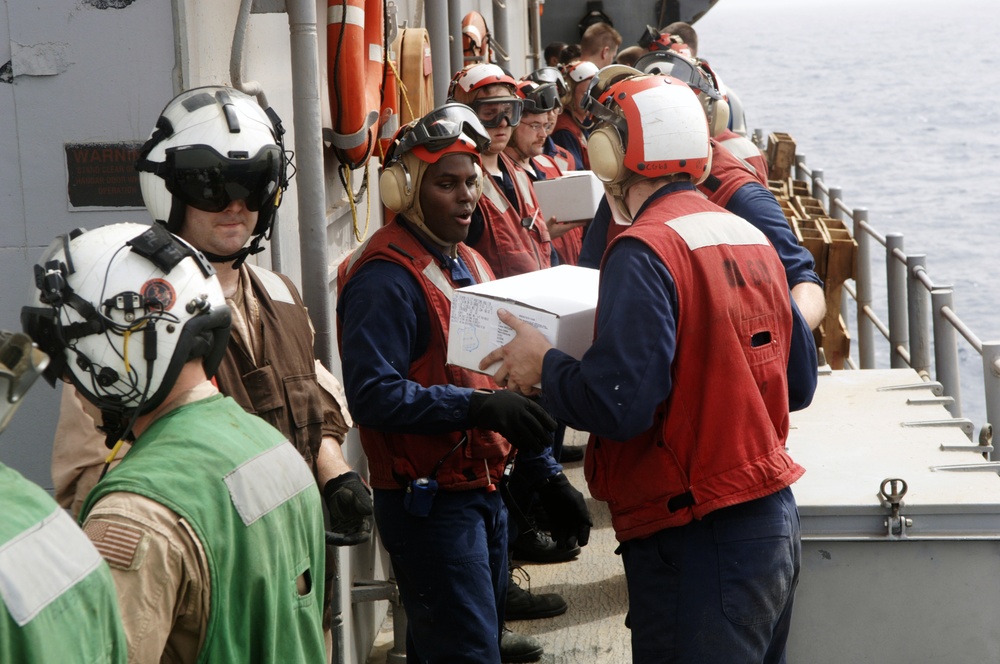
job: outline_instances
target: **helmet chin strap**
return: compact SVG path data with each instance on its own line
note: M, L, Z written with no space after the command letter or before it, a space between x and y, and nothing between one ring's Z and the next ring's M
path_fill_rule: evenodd
M255 236L249 245L232 254L224 256L204 251L202 253L211 263L216 264L233 262L232 269L239 269L249 256L263 252L264 248L260 245L264 238L263 234Z

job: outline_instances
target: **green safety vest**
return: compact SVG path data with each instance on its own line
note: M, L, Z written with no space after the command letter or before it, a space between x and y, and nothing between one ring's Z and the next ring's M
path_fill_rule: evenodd
M143 495L173 510L191 524L205 552L210 573L211 601L204 643L198 662L323 662L325 655L322 627L322 599L325 558L325 539L320 497L313 475L299 453L282 434L261 419L248 414L232 399L218 395L180 407L160 417L138 438L122 463L108 474L88 496L81 513L82 521L101 497L118 491ZM310 581L309 593L299 596L295 581L306 572Z
M0 662L13 664L50 662L90 664L126 662L127 650L114 586L109 569L93 545L68 514L58 506L46 492L11 469L0 464L0 504L3 514L0 525Z

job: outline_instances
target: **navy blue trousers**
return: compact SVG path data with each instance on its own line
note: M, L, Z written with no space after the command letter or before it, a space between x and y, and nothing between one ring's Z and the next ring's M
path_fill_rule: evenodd
M627 623L631 630L633 662L645 664L783 664L801 558L799 516L791 489L787 488L769 496L719 510L682 527L664 529L647 538L627 541L620 546L630 596Z
M407 619L407 664L465 663L474 664L500 664L499 643L508 583L507 554L507 512L499 491L478 490L454 492L438 491L427 517L411 516L403 506L405 491L375 489L374 494L374 514L381 538L389 554Z

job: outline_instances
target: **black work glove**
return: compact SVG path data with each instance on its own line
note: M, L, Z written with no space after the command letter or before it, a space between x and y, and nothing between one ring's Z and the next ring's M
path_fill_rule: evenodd
M557 426L556 421L538 404L525 396L509 391L482 392L476 391L471 395L468 416L470 422L474 427L495 431L502 435L515 447L528 453L539 454L552 443L552 434Z
M369 541L372 528L373 505L370 491L357 472L349 471L326 482L322 491L325 502L329 511L331 531L326 532L326 543L337 546L351 546Z
M589 542L590 529L593 524L582 493L570 484L566 476L561 472L546 480L538 489L539 499L550 520L552 537L560 547L570 549L577 545L584 546Z

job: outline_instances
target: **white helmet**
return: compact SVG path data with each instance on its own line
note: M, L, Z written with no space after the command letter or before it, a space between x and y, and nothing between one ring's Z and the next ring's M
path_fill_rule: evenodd
M210 212L220 212L233 200L244 200L248 209L259 213L250 250L244 250L231 257L209 257L220 262L260 251L260 241L269 233L283 191L287 186L287 160L282 137L284 130L278 117L272 109L263 110L253 98L235 89L221 86L206 86L185 91L169 102L162 112L150 137L141 149L137 164L144 203L155 221L174 233L180 232L187 205Z
M24 330L52 360L44 375L50 382L67 377L86 398L104 412L105 427L119 427L118 436L125 435L130 417L154 410L170 392L185 362L201 357L207 374L213 375L225 352L229 336L230 314L213 266L195 249L160 226L122 223L87 231L81 229L55 239L35 267L35 288L32 304L22 309L21 319Z
M0 330L0 431L4 430L15 412L22 402L23 397L48 364L50 359L26 335L5 330Z

